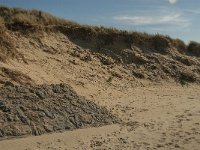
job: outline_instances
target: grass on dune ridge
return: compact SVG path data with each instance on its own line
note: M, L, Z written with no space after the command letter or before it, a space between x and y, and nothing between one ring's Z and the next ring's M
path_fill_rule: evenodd
M75 38L81 38L85 40L90 40L96 38L102 40L103 38L103 44L112 44L117 38L123 37L123 40L128 43L137 43L137 45L144 45L147 43L151 43L155 47L169 46L169 43L174 47L181 53L189 53L200 57L200 43L192 41L187 45L180 39L173 39L167 35L155 34L150 34L142 32L130 32L123 30L119 30L115 28L107 28L102 26L98 27L99 26L85 25L81 25L75 22L59 18L48 13L37 10L27 10L19 8L11 8L4 6L0 6L0 27L1 27L0 31L1 45L6 45L5 40L1 39L5 36L3 36L5 28L13 30L20 30L31 29L35 31L37 30L44 29L56 30L73 35L71 34L76 34L79 36ZM0 55L0 59L2 59L1 57Z

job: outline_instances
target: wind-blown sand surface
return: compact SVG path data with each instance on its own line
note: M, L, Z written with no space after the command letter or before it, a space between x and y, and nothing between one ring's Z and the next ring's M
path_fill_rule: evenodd
M0 141L0 150L63 150L78 149L82 150L95 149L112 149L116 150L129 149L138 149L142 150L161 149L166 150L171 149L190 150L188 149L198 150L200 145L200 104L199 106L200 98L200 87L195 85L182 87L178 85L152 85L147 87L139 87L132 89L127 89L127 91L123 93L119 93L111 92L107 95L103 93L104 92L97 94L92 98L98 103L105 106L115 114L117 114L125 123L106 126L98 128L92 128L82 129L60 133L46 134L46 135L9 140ZM83 95L89 98L90 93L86 93Z

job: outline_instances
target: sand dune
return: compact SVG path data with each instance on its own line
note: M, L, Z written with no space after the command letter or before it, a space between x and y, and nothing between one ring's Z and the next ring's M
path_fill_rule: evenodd
M9 136L19 132L8 128L13 124L19 123L18 127L24 131L26 126L30 131L27 137L19 138L18 134L15 135L15 139L4 140L0 141L0 150L68 150L75 149L86 150L90 149L139 150L153 150L158 149L168 150L172 149L187 150L198 150L200 145L200 69L200 65L199 50L200 44L194 43L187 45L179 39L173 39L167 36L159 35L150 35L146 33L128 32L110 28L99 27L80 25L72 22L57 18L49 14L37 10L29 11L4 7L0 7L0 85L2 94L0 96L0 136ZM75 125L71 127L78 130L69 131L63 130L66 125L65 121L70 113L65 110L72 106L72 110L79 109L77 115L87 128L81 129ZM60 95L56 95L51 88L56 85L61 85L66 84L74 89L75 96L65 92ZM59 117L52 120L43 113L37 111L35 101L41 101L40 107L51 113L57 113ZM51 128L51 134L47 134L44 125L55 127L54 121L59 122L62 129L62 133L58 133L59 130ZM42 129L41 136L32 136L33 123L36 123ZM77 102L84 99L90 100L93 109L87 111L91 107L88 103L82 110L82 105L76 108ZM121 121L111 121L108 126L106 120L108 115L113 116ZM43 96L46 87L51 91L47 95L48 100ZM22 110L22 119L16 120L17 116ZM93 121L99 123L88 126L88 121ZM75 102L75 104L68 101L71 97ZM9 112L6 105L12 106ZM28 122L23 120L23 117L28 118ZM38 89L34 93L34 88L43 87ZM107 126L98 127L98 124ZM21 93L17 91L21 87ZM34 101L29 101L32 97ZM30 111L26 109L30 106ZM20 106L20 111L16 108ZM39 117L36 115L44 115ZM47 118L46 123L44 118Z

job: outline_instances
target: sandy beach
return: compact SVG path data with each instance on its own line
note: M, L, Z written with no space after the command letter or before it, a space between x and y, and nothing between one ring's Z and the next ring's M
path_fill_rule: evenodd
M29 137L10 140L1 141L0 146L2 150L63 150L78 149L82 150L95 149L114 149L119 150L126 149L147 150L160 149L164 150L173 149L187 150L189 149L198 150L200 143L200 108L199 103L200 99L199 86L193 86L185 87L172 85L164 86L160 86L143 87L139 87L129 90L123 95L116 97L114 93L110 93L110 97L106 97L109 101L105 99L105 95L101 94L94 98L97 99L97 103L104 105L115 114L116 114L122 119L124 123L105 126L104 127L80 129L73 131L69 131L61 133L56 133L33 137Z

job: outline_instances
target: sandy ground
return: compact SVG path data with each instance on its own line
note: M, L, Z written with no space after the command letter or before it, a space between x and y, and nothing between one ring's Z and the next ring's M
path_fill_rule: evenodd
M199 150L200 144L200 104L199 106L200 98L200 86L194 86L184 87L176 85L158 85L154 86L150 86L138 87L119 93L107 90L107 93L99 92L99 94L92 94L95 102L105 106L121 118L125 122L121 124L112 125L96 128L81 129L62 133L57 133L46 135L9 140L0 141L0 150L63 150L78 149L82 150L95 149L111 149L118 150L127 149L146 150L159 149L168 150L172 149L189 150ZM90 93L85 93L83 92L86 97L91 98ZM82 93L79 90L78 93Z

